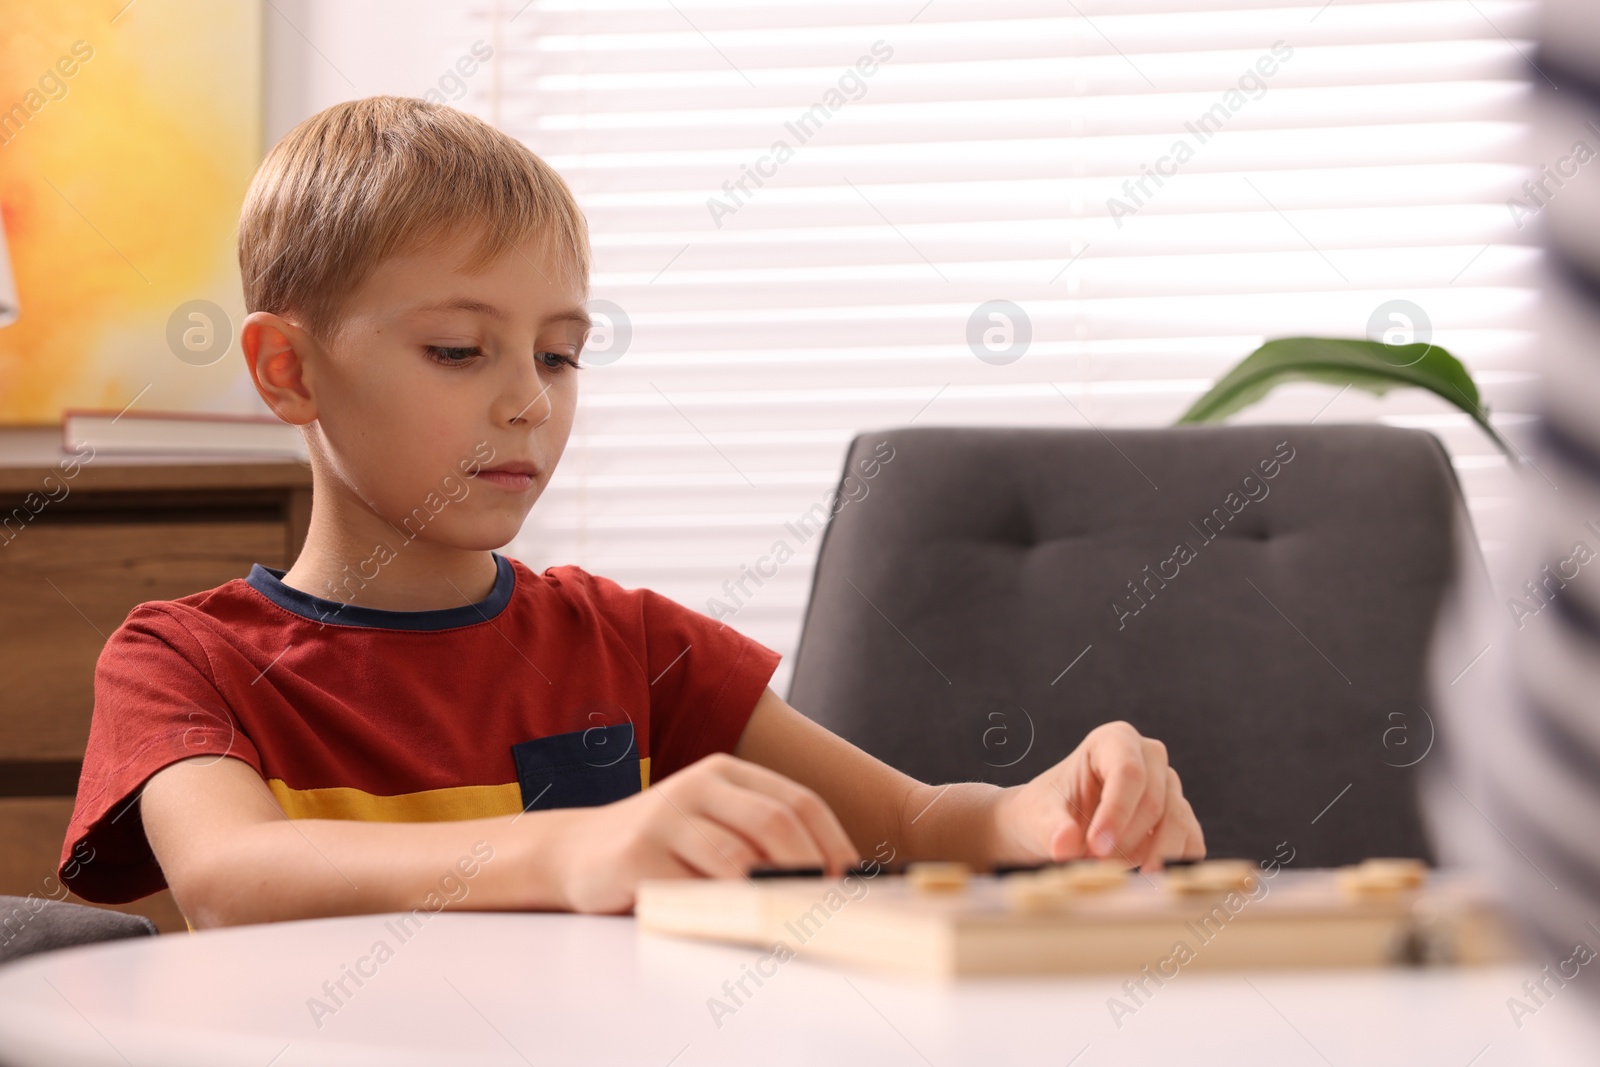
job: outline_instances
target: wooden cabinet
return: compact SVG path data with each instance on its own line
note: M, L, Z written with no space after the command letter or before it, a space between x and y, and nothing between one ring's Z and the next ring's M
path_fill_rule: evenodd
M77 783L93 705L94 664L105 641L136 603L177 598L246 575L253 563L287 568L303 543L310 510L310 473L302 463L246 460L98 456L77 462L70 478L63 472L59 429L0 429L0 894L60 895L54 875ZM184 921L166 892L118 909L150 915L163 930L184 929Z

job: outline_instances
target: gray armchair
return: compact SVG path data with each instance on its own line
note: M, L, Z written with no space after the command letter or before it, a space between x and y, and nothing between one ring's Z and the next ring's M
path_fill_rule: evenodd
M107 909L36 897L0 896L0 964L31 954L98 942L130 937L156 935L157 929L148 918Z
M1432 856L1419 813L1415 777L1432 747L1432 716L1422 696L1429 635L1455 550L1483 568L1447 454L1430 434L1375 425L1293 425L1105 431L1044 428L912 428L860 434L849 449L841 507L824 534L788 699L800 711L887 762L924 781L1023 782L1060 760L1098 723L1121 718L1165 742L1216 857L1267 858L1293 850L1295 866L1338 865L1373 856Z

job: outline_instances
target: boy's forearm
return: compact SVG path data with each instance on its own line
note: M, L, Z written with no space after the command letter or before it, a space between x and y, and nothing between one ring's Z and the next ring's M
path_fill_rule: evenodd
M545 910L563 908L559 884L547 853L568 812L546 811L510 816L450 822L395 823L313 819L256 823L231 836L180 903L196 928L321 916L410 910Z
M896 860L960 860L982 870L1008 857L999 828L1000 803L1008 791L1004 788L984 783L964 782L945 785L919 784L907 793L901 812L900 842L896 843Z

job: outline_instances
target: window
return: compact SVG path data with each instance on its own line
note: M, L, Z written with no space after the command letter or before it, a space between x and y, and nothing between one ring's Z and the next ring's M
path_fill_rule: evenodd
M1225 9L1173 0L914 0L910 3L480 0L472 18L497 57L464 104L532 146L567 178L589 217L596 255L591 295L619 308L584 374L577 425L562 465L512 551L538 567L569 561L711 613L721 600L731 624L788 655L795 649L817 544L785 529L835 487L847 443L857 431L909 424L1167 425L1236 360L1273 335L1365 336L1370 326L1427 331L1471 368L1500 427L1514 438L1534 405L1535 226L1507 198L1521 195L1533 5L1498 0L1283 4L1236 0ZM1378 420L1435 431L1450 449L1487 553L1510 540L1512 471L1465 417L1421 390L1371 396L1312 385L1286 387L1239 421ZM801 551L744 598L728 589L781 538ZM1021 310L996 320L979 307L998 299Z

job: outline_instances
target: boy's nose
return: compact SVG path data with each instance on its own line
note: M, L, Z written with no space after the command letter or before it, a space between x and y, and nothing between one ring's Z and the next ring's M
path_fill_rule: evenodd
M548 420L553 412L553 407L547 395L550 387L548 383L542 383L534 397L513 414L508 421L510 425L520 428L533 428Z
M519 363L510 380L505 383L501 400L507 425L519 429L531 429L548 420L553 413L553 404L549 394L552 382L537 372L535 361L531 360L524 364Z

